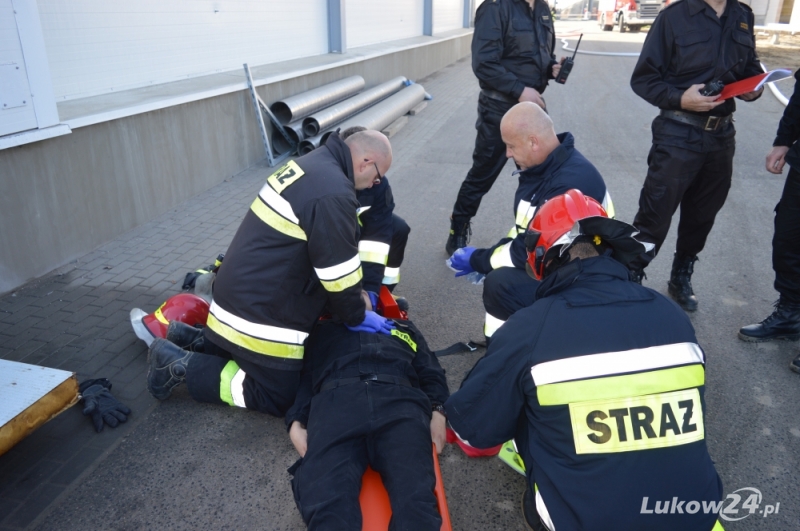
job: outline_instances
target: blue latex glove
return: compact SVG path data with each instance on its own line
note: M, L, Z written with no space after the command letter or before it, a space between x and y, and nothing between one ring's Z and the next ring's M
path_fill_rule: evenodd
M366 311L364 321L358 325L354 326L346 326L350 330L356 332L379 333L387 335L391 335L391 330L395 328L394 323L372 311Z
M379 297L377 293L371 291L367 291L371 304L373 312L374 311L376 311L378 303Z
M456 272L455 277L459 277L467 275L475 271L470 264L470 258L476 249L475 247L464 247L456 250L451 257L449 265Z

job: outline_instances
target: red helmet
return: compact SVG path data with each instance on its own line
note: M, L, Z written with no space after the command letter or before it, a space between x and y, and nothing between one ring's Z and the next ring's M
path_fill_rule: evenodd
M210 306L204 299L196 295L187 293L180 293L169 298L154 313L146 314L143 310L136 308L130 311L130 317L132 325L137 336L149 345L155 337L166 338L167 331L169 323L176 320L193 326L206 324Z
M545 265L563 253L580 233L571 234L578 221L586 218L595 217L609 218L606 212L595 199L586 196L577 189L572 189L563 194L552 198L539 208L529 226L525 236L525 243L528 254L527 262L536 280L542 280L545 275Z

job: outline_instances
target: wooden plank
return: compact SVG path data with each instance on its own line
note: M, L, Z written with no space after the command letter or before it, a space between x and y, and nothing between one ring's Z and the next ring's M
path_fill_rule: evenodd
M77 402L78 398L78 383L75 374L65 371L4 360L0 360L0 455L4 454L18 442L40 426Z

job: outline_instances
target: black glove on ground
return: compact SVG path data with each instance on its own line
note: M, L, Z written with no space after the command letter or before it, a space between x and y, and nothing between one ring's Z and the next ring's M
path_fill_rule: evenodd
M127 421L127 415L131 415L131 410L126 406L120 402L110 393L111 384L107 378L88 380L82 383L79 388L81 392L84 404L83 415L90 416L96 432L101 432L106 424L113 428L117 427L119 423Z

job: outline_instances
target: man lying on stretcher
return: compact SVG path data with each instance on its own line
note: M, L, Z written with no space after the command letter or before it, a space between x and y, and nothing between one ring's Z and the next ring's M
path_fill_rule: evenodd
M445 443L445 418L439 410L449 395L444 371L417 328L410 321L397 319L390 334L355 333L334 320L320 321L306 342L305 365L296 402L286 415L286 423L293 443L301 457L289 470L296 504L309 529L362 529L362 514L359 502L362 477L368 465L378 472L389 495L392 511L391 529L406 529L440 531L441 521L434 492L435 479L431 439L440 453ZM367 300L368 310L375 303Z

